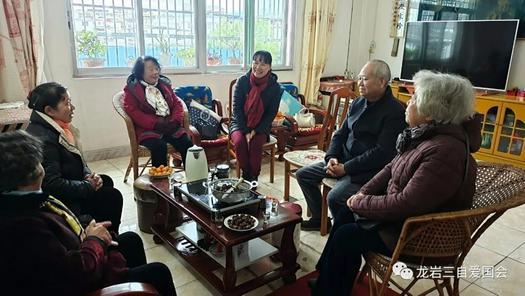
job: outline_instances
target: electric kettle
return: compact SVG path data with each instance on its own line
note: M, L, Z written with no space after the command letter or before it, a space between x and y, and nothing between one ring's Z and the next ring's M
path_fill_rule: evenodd
M208 168L207 159L203 148L195 145L194 145L187 150L185 166L185 173L187 182L192 182L197 180L206 179L208 178Z

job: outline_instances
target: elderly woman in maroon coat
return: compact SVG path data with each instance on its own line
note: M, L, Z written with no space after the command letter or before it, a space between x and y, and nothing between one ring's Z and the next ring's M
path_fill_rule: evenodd
M150 149L153 166L167 165L167 143L171 144L181 155L183 163L185 162L187 149L193 145L183 126L184 116L183 102L174 94L171 85L171 81L166 77L160 74L160 64L154 57L148 56L138 58L133 68L132 73L128 78L126 87L124 89L125 94L124 101L124 109L134 122L138 143Z
M42 142L24 131L17 131L0 134L0 200L0 233L3 237L0 241L0 274L2 295L83 295L87 292L114 284L126 282L145 282L154 285L162 295L176 295L170 270L163 263L153 263L147 264L143 245L139 236L132 232L126 232L113 239L107 229L111 222L94 220L84 229L75 216L63 203L42 191L41 187L45 172L41 164L43 156Z
M410 126L398 136L397 146L398 155L357 193L347 200L347 207L340 211L337 216L326 245L316 267L320 274L319 278L309 283L314 295L349 295L361 264L361 255L369 250L391 255L401 231L404 220L412 216L444 211L464 210L470 207L475 189L476 163L471 154L479 149L481 142L480 132L481 128L480 116L474 114L474 94L472 85L468 80L460 76L420 70L414 77L415 93L409 101L406 111L406 121ZM363 223L363 218L368 219L368 223Z

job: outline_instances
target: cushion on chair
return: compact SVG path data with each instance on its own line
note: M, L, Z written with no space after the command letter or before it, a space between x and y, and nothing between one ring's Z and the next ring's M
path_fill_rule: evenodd
M188 108L192 100L194 100L201 104L206 106L209 110L213 108L212 103L213 98L212 97L211 89L207 86L181 86L174 89L175 94L185 102Z
M212 140L201 140L201 145L203 148L210 147L224 146L227 145L228 141L228 137L225 135L218 135L220 136L216 139Z
M323 124L317 124L313 127L302 128L298 128L297 136L306 136L310 135L319 134L321 131L323 127Z

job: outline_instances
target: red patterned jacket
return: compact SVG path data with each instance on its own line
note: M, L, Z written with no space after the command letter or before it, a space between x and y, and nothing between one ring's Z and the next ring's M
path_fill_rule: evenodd
M124 109L134 122L137 139L139 143L144 140L150 138L161 138L163 134L155 130L155 124L162 118L156 114L155 110L147 101L145 97L145 90L141 83L136 79L130 76L124 91L125 95L124 100ZM184 107L182 101L174 93L172 89L170 80L166 76L161 76L157 85L168 105L170 110L169 120L183 127L184 115ZM182 128L173 135L177 138L186 133L184 129Z

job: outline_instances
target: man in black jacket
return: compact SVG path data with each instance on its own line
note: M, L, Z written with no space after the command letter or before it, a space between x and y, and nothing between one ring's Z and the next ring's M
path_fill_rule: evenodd
M404 107L393 96L388 83L391 77L389 66L382 60L372 60L367 63L359 73L358 84L361 96L355 99L349 109L347 117L341 127L334 135L325 157L325 161L306 166L298 170L296 176L311 212L312 216L310 220L302 222L302 230L319 230L321 222L321 194L319 185L323 178L329 177L338 178L336 185L332 188L327 197L329 207L333 217L335 217L339 208L345 205L346 199L354 194L368 181L388 163L392 160L396 153L395 145L398 134L406 127Z

